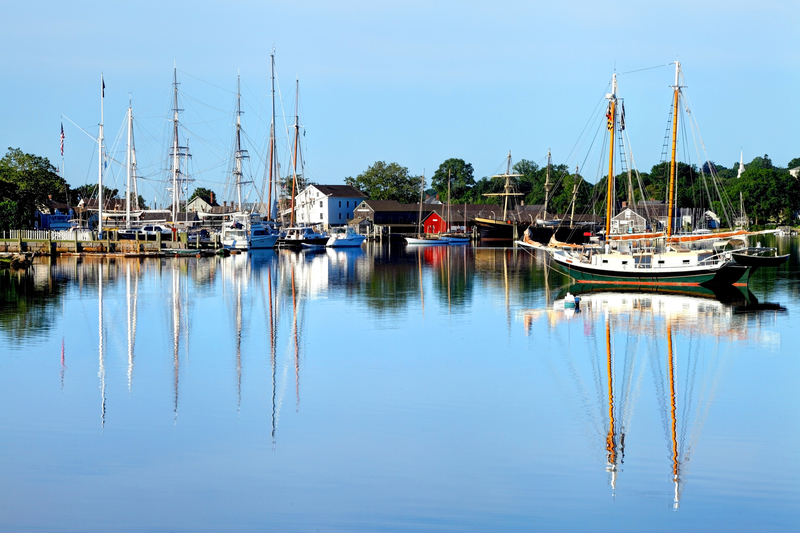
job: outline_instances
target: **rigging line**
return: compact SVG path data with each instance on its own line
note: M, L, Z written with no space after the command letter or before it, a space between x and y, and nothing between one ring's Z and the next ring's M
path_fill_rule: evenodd
M667 66L671 66L675 63L671 62L670 63L648 67L620 73L617 75L622 75L639 72L658 68L662 68Z
M100 140L96 137L90 134L80 126L73 121L68 117L65 115L61 114L61 117L65 119L76 127L84 133L89 137L96 143Z
M177 69L177 71L190 77L224 91L229 93L236 94L235 92L220 86L214 84L180 69Z
M589 118L587 122L579 135L578 139L568 154L566 160L567 164L571 163L571 157L573 153L576 149L581 141L586 130L594 119L598 109L601 105L605 99L605 94L611 84L610 81L604 90L603 95L598 102L595 107L590 114Z

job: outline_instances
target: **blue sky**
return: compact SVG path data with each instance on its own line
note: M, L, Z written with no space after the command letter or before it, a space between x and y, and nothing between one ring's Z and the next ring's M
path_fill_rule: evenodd
M431 174L445 158L458 157L474 164L476 178L500 171L507 153L542 163L550 147L555 162L581 163L583 156L567 158L615 71L622 73L681 59L693 108L710 159L730 167L743 149L745 162L767 152L779 166L800 155L795 125L800 114L796 90L799 80L797 23L800 7L792 2L568 2L279 2L142 2L28 2L5 6L0 35L4 76L0 82L0 145L43 155L59 165L58 136L62 113L94 135L99 121L99 73L106 79L106 136L110 144L123 123L129 93L142 131L137 134L140 164L151 179L142 189L148 201L155 193L165 150L167 109L173 63L178 66L196 183L221 190L227 165L237 71L241 73L247 130L254 170L264 144L270 48L276 46L278 75L287 114L292 114L294 77L299 75L307 175L319 183L341 183L378 160L397 161L415 173ZM669 106L673 70L668 66L619 76L620 95L625 98L628 128L640 171L659 162ZM67 180L74 186L96 178L91 140L65 119ZM593 182L595 168L583 173Z

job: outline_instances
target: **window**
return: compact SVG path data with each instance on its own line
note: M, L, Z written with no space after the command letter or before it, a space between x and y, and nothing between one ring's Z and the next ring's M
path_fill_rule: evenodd
M347 206L349 209L349 205L350 203L348 200L347 202Z
M339 220L343 219L342 218L341 213L339 213Z
M323 215L324 214L320 213L320 220L323 220Z
M350 220L348 219L350 219L350 214L348 213L346 213L346 219Z
M606 259L602 260L603 265L604 264L608 263L608 260L604 260Z
M321 208L323 207L323 203L321 200L319 203L319 207Z
M339 204L339 208L341 208L341 201L339 201L338 204Z

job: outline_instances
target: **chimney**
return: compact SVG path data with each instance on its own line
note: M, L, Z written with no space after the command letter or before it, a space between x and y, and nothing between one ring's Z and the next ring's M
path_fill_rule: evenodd
M214 191L210 192L210 202L209 202L213 207L214 203Z
M621 207L624 209L627 208L627 203L626 201L622 201L621 203Z
M223 201L223 207L227 207L227 201Z

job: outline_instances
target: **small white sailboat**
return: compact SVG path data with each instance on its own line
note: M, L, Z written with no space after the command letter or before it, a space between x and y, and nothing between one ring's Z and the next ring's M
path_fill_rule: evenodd
M417 223L418 227L418 231L416 236L408 236L404 237L405 242L410 245L447 245L448 241L441 239L437 236L430 236L423 234L421 229L422 219L422 205L424 189L424 172L421 178L420 197L418 219Z

